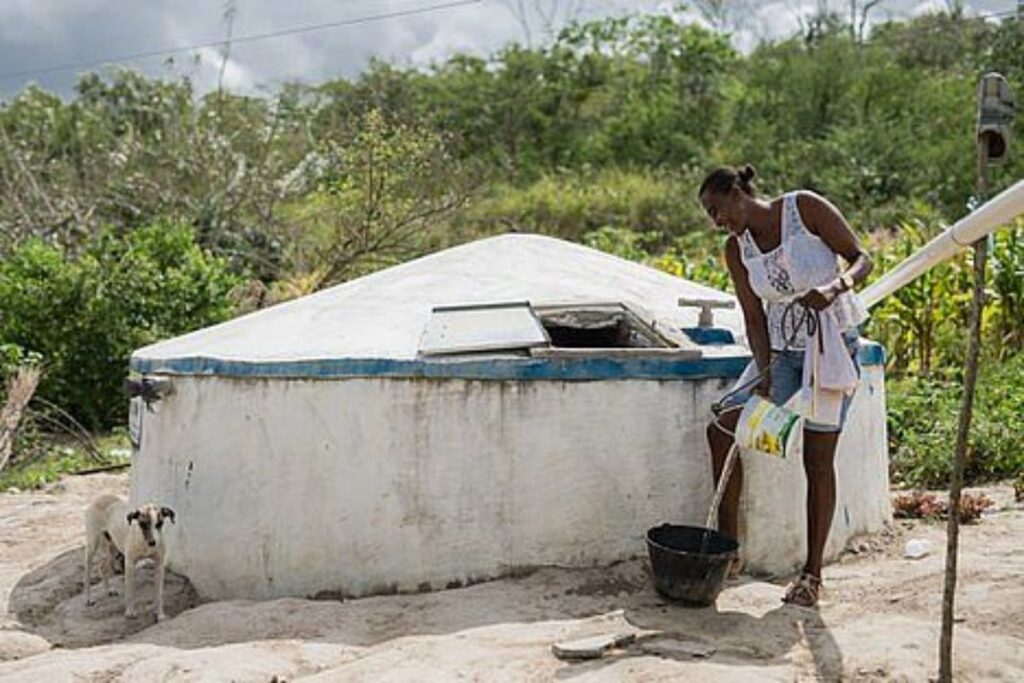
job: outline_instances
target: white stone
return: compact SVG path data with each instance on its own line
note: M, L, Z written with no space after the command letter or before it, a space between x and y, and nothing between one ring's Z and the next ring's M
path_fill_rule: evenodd
M920 559L930 554L932 547L931 541L924 539L909 539L905 545L904 552L904 557L908 559Z

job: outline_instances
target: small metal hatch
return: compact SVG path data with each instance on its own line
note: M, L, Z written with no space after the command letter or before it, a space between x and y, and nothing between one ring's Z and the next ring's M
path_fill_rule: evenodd
M421 340L420 355L429 356L490 352L539 357L556 356L602 356L606 357L667 356L679 358L696 358L702 355L699 348L679 330L661 323L640 308L620 302L597 302L533 305L528 302L503 302L497 303L434 307Z

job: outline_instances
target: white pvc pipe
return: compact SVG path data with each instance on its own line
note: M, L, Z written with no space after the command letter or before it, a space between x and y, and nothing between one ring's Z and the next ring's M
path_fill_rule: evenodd
M988 202L956 223L864 290L860 295L866 307L871 307L887 296L915 279L934 266L950 258L979 239L1024 213L1024 180L1020 180Z

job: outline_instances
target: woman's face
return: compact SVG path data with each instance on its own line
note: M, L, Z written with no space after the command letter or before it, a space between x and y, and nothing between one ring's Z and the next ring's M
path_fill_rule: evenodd
M734 187L728 192L706 192L700 196L700 200L705 210L716 226L723 228L734 234L740 235L746 227L746 212L738 190Z

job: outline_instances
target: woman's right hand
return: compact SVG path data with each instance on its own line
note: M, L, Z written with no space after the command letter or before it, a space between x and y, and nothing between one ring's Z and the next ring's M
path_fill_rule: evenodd
M771 373L769 369L764 374L760 382L754 388L753 393L770 400L771 396Z

